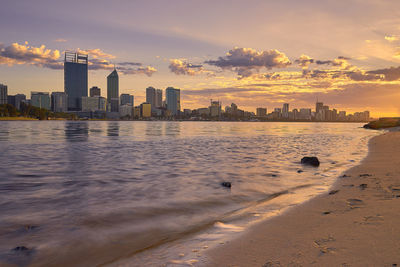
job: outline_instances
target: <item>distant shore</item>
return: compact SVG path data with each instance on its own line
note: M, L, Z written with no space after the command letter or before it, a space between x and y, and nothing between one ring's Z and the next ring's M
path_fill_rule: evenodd
M359 165L347 171L334 185L330 192L321 195L295 208L291 209L282 215L256 225L236 239L209 251L207 255L207 266L266 266L270 267L283 266L400 266L400 244L399 240L400 232L400 181L399 177L400 169L400 132L392 131L372 138L369 143L369 153L366 159Z

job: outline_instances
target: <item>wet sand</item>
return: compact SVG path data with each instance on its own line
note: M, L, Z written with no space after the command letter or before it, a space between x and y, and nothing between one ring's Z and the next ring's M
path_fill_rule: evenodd
M400 266L400 132L395 131L385 133L370 140L368 156L361 164L345 172L345 176L339 178L330 191L286 212L282 215L256 225L236 239L209 251L207 255L208 266L354 266Z

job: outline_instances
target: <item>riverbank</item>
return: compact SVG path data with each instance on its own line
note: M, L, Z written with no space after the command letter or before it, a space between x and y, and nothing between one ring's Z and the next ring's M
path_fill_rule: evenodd
M370 139L368 156L361 164L347 171L335 184L330 192L319 196L306 203L283 214L253 227L237 239L209 251L207 255L208 266L400 266L400 243L398 239L400 235L400 132L389 132Z
M24 117L0 117L0 121L28 121L39 120L35 118Z

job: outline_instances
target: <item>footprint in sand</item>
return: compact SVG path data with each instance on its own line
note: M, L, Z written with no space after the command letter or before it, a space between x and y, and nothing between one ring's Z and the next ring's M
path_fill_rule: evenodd
M350 208L353 209L362 207L364 204L364 202L362 200L358 199L347 199L347 203Z
M319 249L320 253L320 255L323 255L329 253L333 253L336 249L337 248L327 246L331 242L337 241L331 236L327 237L329 238L322 238L314 241L314 245Z

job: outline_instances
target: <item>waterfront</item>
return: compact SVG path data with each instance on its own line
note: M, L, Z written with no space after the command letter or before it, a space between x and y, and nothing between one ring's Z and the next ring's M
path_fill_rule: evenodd
M144 262L159 265L170 262L183 253L187 262L194 256L180 250L183 246L165 245L186 242L194 247L227 239L224 233L216 235L213 228L242 229L252 221L308 199L328 189L342 171L358 163L367 153L367 141L377 133L360 128L363 124L333 123L262 123L216 122L89 122L51 121L13 122L0 123L1 164L0 172L0 262L11 264L54 265L95 265L122 261L140 265ZM321 166L317 169L300 166L299 161L304 155L315 155L321 159ZM9 251L18 245L30 248L32 252L21 255ZM231 181L232 189L220 187L222 181ZM148 250L155 250L158 254L149 254ZM288 197L280 202L281 195ZM204 235L199 242L198 234Z

